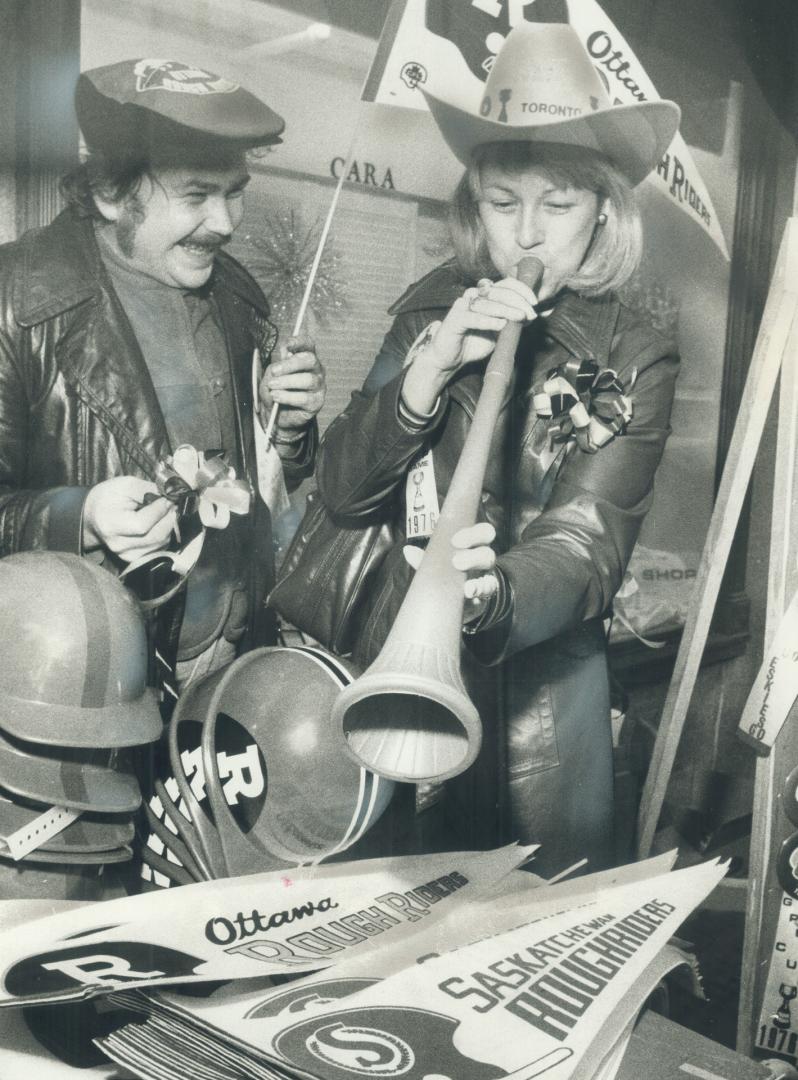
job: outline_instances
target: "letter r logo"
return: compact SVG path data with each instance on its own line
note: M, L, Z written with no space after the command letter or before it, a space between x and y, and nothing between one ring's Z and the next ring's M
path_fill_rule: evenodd
M227 803L232 806L238 803L240 797L255 798L262 794L265 789L265 780L261 766L257 744L251 743L242 753L230 754L220 750L217 755L217 765L220 780L224 780L223 789Z
M91 985L108 980L119 981L137 981L164 977L165 972L159 970L145 971L135 971L127 960L122 957L104 954L98 954L72 959L64 959L41 964L44 969L59 972L76 982Z
M25 958L12 966L5 976L5 990L19 1000L34 996L40 998L55 994L84 997L90 987L108 989L114 986L125 986L140 982L153 982L166 978L190 978L204 959L160 945L143 941L108 941L92 946L88 944L61 949L51 949L47 952ZM105 948L105 952L93 952L91 948Z

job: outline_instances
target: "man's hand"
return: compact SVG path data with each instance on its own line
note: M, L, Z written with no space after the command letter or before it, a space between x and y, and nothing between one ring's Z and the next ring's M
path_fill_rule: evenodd
M308 339L291 339L281 349L278 361L268 366L260 383L259 392L262 414L266 419L275 401L280 405L277 420L277 427L292 432L307 425L319 411L324 403L326 390L324 370L315 352L315 344Z
M87 551L103 547L125 562L130 562L144 555L166 548L176 523L177 513L174 504L160 495L155 483L131 476L123 476L104 481L91 488L84 504L82 531L83 549ZM155 497L145 502L146 496Z

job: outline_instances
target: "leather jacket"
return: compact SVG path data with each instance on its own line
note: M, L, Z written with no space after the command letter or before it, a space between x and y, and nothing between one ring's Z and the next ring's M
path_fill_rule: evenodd
M127 474L153 480L156 463L171 451L163 416L141 351L103 265L90 222L66 210L49 225L0 248L0 556L39 547L81 553L81 516L88 489L106 479ZM225 335L233 387L240 473L257 492L251 385L251 354L257 345L266 361L277 337L263 293L248 273L230 255L218 254L210 288ZM254 545L250 591L250 632L257 640L256 617L262 616L262 599L273 577L269 514L258 497L246 523ZM288 487L295 487L312 469L317 435L314 423L300 448L284 464Z
M457 813L468 818L469 841L487 842L504 837L545 842L539 865L553 869L587 853L593 869L612 860L612 765L604 619L622 579L643 519L651 504L653 478L667 438L678 359L673 345L611 294L589 299L566 292L551 312L524 330L517 356L515 384L496 427L481 497L482 517L496 525L498 564L513 596L503 618L477 634L463 636L471 657L467 662L489 735L482 755L499 776L499 838L461 804ZM396 317L362 390L326 431L316 467L319 491L332 515L349 525L389 513L398 539L369 590L355 659L364 664L373 660L394 620L412 574L403 557L405 480L410 462L424 449L431 448L441 505L465 440L481 386L484 363L463 366L442 395L434 416L422 430L405 422L398 407L404 360L411 345L425 327L442 317L466 285L449 263L412 286L390 310ZM613 368L633 399L634 414L626 432L590 455L571 443L552 447L547 423L532 407L532 390L552 368L572 358L594 358L602 368ZM486 665L499 665L486 696ZM484 788L490 778L475 781Z

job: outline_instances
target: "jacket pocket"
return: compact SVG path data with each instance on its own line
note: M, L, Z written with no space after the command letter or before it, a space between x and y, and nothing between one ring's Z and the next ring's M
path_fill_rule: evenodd
M512 690L508 698L506 734L507 774L510 781L558 766L560 762L555 725L551 686L547 683L540 683L536 689L517 704L512 701Z

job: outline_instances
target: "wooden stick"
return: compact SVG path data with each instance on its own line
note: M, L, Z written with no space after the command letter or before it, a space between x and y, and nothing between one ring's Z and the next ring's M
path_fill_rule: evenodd
M331 226L334 214L337 208L345 179L349 172L354 159L357 130L356 126L333 196L322 230L293 329L292 337L298 336L304 322L310 297ZM265 434L267 445L271 442L280 404L274 401L265 429Z
M638 822L638 858L643 860L649 854L696 680L714 609L737 524L754 465L791 326L796 316L798 281L798 218L790 218L787 223L736 422L697 575L694 595L684 629L643 792Z
M756 766L749 862L747 904L742 960L741 989L738 1016L737 1046L741 1053L750 1054L762 1004L782 892L773 872L774 855L780 843L793 828L777 811L786 775L798 761L798 730L788 720L766 758L757 757ZM795 322L785 353L781 374L768 577L768 598L765 635L765 655L769 654L780 621L798 584L795 556L798 549L798 350L798 326Z
M561 871L550 878L545 880L545 885L550 886L561 881L588 863L588 858L583 858L574 864Z

